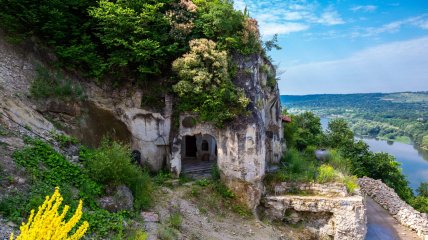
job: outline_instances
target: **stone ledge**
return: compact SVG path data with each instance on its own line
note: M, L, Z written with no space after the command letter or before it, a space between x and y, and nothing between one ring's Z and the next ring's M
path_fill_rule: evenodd
M367 230L366 227L365 202L363 196L337 197L313 196L300 196L287 195L283 196L266 196L262 202L262 206L264 207L266 217L272 220L276 220L283 221L287 216L287 212L293 211L293 213L302 213L323 216L332 216L328 219L324 219L324 225L319 227L319 237L334 237L334 239L352 240L359 239L364 239Z
M274 191L275 195L279 195L292 193L296 190L298 191L302 191L309 194L324 196L334 197L338 196L341 197L345 197L349 195L347 190L344 184L340 183L329 183L325 184L311 183L302 183L286 182L277 183L274 187Z

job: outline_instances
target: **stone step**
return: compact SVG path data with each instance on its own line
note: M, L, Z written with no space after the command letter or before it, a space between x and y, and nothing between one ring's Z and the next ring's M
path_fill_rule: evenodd
M210 172L212 168L212 166L208 165L204 166L199 166L185 167L182 172L185 173L195 173L202 172L200 173L206 172Z

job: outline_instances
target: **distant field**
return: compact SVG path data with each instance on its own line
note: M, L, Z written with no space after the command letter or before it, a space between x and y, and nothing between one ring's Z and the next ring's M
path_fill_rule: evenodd
M382 93L358 94L332 94L310 95L299 96L287 95L281 95L282 106L286 108L289 113L294 114L304 111L311 111L321 116L328 117L341 117L347 119L356 134L361 135L381 138L394 141L409 142L411 138L418 145L428 149L428 92L404 92L400 93L390 93L386 94Z

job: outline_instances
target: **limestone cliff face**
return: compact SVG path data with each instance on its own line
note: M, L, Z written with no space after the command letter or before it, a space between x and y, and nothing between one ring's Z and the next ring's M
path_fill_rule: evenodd
M63 130L90 145L96 145L103 135L108 134L130 144L132 149L141 152L142 160L154 170L166 168L178 175L182 173L182 162L186 155L183 143L185 136L200 136L194 151L202 151L203 136L211 136L212 141L205 150L210 153L208 159L218 165L223 179L251 207L255 207L259 202L263 189L262 180L268 165L279 161L282 153L283 138L280 114L281 109L277 84L270 82L269 76L274 70L270 62L258 55L244 57L238 56L234 59L238 67L238 74L234 81L237 87L242 88L251 102L248 108L249 114L229 123L223 128L217 128L208 123L183 124L186 118L193 117L188 113L180 113L179 122L173 131L173 107L174 97L165 95L165 107L160 111L140 108L143 92L131 86L124 86L120 89L113 89L75 78L71 78L82 85L86 92L86 100L66 102L52 99L41 101L36 101L30 98L29 87L34 79L36 63L48 67L52 57L41 55L32 48L23 50L19 47L8 44L0 34L0 111L7 116L18 121L23 125L28 125L35 131L48 137L48 132L56 129L47 118L63 125ZM5 123L11 120L0 116Z
M282 153L283 134L280 113L281 109L279 99L279 92L277 86L271 87L267 86L268 71L274 71L270 63L256 55L246 58L235 58L239 69L238 74L234 84L243 89L251 101L248 116L243 116L228 124L222 129L216 128L210 123L196 123L190 126L185 124L192 116L185 113L180 114L180 127L177 135L173 136L171 170L179 175L182 170L183 150L182 144L185 136L204 135L213 136L217 143L217 163L226 184L236 192L250 207L255 207L259 201L263 190L262 180L265 174L267 165L278 162Z

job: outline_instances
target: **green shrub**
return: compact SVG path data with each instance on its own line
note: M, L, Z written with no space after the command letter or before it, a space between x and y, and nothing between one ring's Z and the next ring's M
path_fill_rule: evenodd
M424 182L420 183L420 185L417 190L417 192L419 196L428 197L428 182Z
M233 205L232 208L233 211L238 214L242 217L243 217L247 218L252 216L252 211L246 206L242 204L237 203Z
M131 153L130 148L117 142L104 139L99 148L95 150L93 154L86 154L87 159L85 164L92 177L103 184L116 185L126 184L132 191L134 196L134 206L138 209L144 209L149 207L152 201L152 192L153 190L152 181L147 171L144 171L131 162Z
M54 139L54 140L58 142L62 148L72 146L70 145L74 145L78 143L78 140L75 138L68 135L63 134L59 134L55 132L51 134Z
M14 161L19 165L25 168L30 176L29 184L31 185L29 191L13 192L0 200L0 214L17 223L21 222L23 218L27 218L29 213L43 202L46 196L50 194L56 186L60 187L64 199L64 203L70 205L70 212L74 212L78 198L83 200L88 210L83 212L83 219L88 221L91 227L91 232L99 238L105 238L114 239L117 234L119 239L123 231L123 221L130 216L125 213L111 213L105 210L99 208L96 198L101 194L101 185L93 180L85 169L78 166L67 161L65 157L57 152L47 143L37 139L28 138L25 140L28 145L23 149L15 151L13 155ZM87 160L94 156L93 152L85 148L81 148L81 155L82 159Z
M93 198L101 193L101 186L95 182L78 166L69 162L65 157L57 152L47 143L37 139L27 139L29 146L15 152L13 154L14 161L19 165L25 167L25 168L35 180L41 181L51 187L61 186L65 183L77 188L85 187L86 191L80 193L82 198L87 201L86 205L94 204ZM49 192L53 190L51 188Z
M329 165L325 164L324 164L319 167L319 172L317 178L317 182L321 183L325 183L334 181L336 178L337 174L333 167Z
M234 199L235 197L235 195L226 185L219 181L215 181L217 182L214 182L214 188L219 195L226 199Z
M117 235L121 236L124 230L123 222L127 215L125 212L111 213L106 210L102 209L96 209L88 212L84 212L82 216L82 220L86 220L90 225L90 230L96 233L98 238L105 239L112 239L113 236Z
M416 210L421 212L424 213L428 213L428 197L418 196L417 196L410 201L410 205L416 209Z
M84 99L84 93L83 88L79 85L71 83L71 80L66 78L61 74L57 72L56 73L52 73L48 70L40 66L36 67L36 77L32 83L30 90L32 96L37 99L44 98L48 98L52 97L61 99L70 100L78 99L80 100Z
M329 151L330 155L328 162L335 170L339 171L344 175L349 175L351 172L351 164L349 160L350 159L343 158L337 150L332 149L332 150Z
M315 152L318 148L316 146L310 145L309 146L308 145L304 151L303 150L304 155L308 157L311 160L315 160L316 156L315 157Z
M287 151L283 157L282 161L285 167L280 170L284 172L286 180L292 181L296 181L309 182L314 181L316 177L317 171L316 163L312 160L308 159L308 157L301 153L296 149L292 148Z
M236 87L231 80L229 72L229 65L227 52L218 50L216 42L206 39L195 39L189 42L190 47L190 51L174 61L172 67L179 80L173 87L174 92L177 93L180 98L178 107L180 111L190 111L197 113L200 121L212 122L219 127L223 126L224 122L231 120L240 115L244 115L249 101L244 92Z
M219 180L220 180L220 168L219 170L218 165L214 165L211 170L211 176L214 181Z
M357 189L359 186L357 182L357 179L359 179L355 176L344 176L344 179L343 177L342 181L345 185L346 189L347 189L348 193L354 193L355 189Z
M174 240L178 239L179 233L176 229L172 228L167 225L161 225L159 228L158 232L158 236L160 240Z
M169 218L168 222L171 227L178 230L181 228L182 221L182 217L180 213L181 212L175 211L177 212L172 213Z
M142 230L138 229L139 230L135 230L131 231L129 238L129 240L146 240L147 238L148 237L146 232Z
M9 133L10 132L6 129L8 128L6 128L0 124L0 136L7 136Z

